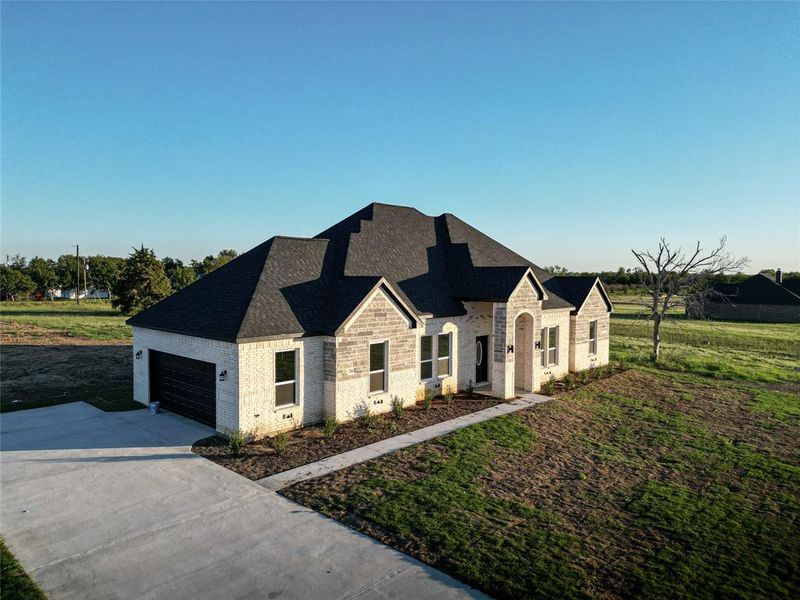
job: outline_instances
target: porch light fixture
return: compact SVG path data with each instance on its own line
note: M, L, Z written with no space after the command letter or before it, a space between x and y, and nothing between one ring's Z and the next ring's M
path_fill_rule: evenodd
M224 381L227 376L227 370L223 370L219 375L219 381Z
M142 358L143 353L142 350L138 350L135 354L135 357L137 360Z
M513 354L514 352L514 345L512 344L510 345L508 345L506 350L507 352L507 354Z

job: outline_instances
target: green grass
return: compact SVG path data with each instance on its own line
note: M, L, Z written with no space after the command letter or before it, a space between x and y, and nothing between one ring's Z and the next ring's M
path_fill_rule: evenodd
M46 596L36 584L31 579L23 569L11 552L6 547L4 542L0 539L0 600L46 600Z
M650 347L645 326L623 319L612 324L612 360L622 360L634 369L513 416L494 419L340 473L296 485L284 491L286 495L364 531L435 566L497 598L568 598L591 597L663 599L788 599L800 596L800 396L795 390L800 378L800 325L689 322L679 331L668 324L661 362L655 368L648 359Z
M131 328L124 323L126 318L106 300L83 300L79 305L72 301L4 302L0 305L0 322L13 322L25 325L31 325L55 331L67 336L100 340L128 340L132 338Z

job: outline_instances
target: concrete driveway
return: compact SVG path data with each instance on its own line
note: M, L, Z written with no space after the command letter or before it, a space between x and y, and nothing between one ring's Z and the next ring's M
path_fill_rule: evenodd
M0 418L0 531L24 567L53 599L69 598L282 599L486 598L480 593L409 557L189 452L191 443L212 433L208 428L170 414L150 415L145 410L108 414L81 402L4 414Z

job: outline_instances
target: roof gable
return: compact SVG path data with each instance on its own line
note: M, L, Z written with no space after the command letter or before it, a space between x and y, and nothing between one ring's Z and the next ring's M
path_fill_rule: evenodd
M599 278L595 276L553 276L544 283L545 288L552 291L572 304L574 308L572 314L579 313L592 291L597 288L604 301L609 312L613 311L613 305Z
M717 292L717 296L709 298L710 302L741 304L765 304L788 305L800 305L800 296L794 293L787 287L778 283L773 279L765 274L759 273L741 282L726 284L714 284L713 289Z

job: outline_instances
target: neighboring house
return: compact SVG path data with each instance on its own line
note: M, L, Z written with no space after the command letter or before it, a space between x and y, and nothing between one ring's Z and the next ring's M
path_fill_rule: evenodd
M693 317L702 317L725 320L771 322L800 322L800 280L796 279L784 281L779 268L774 278L761 272L739 283L715 284L713 288L714 293L704 301L700 311L687 310L687 315Z
M134 335L134 398L143 403L157 399L164 407L228 432L238 430L264 435L334 417L342 421L356 417L367 407L374 413L389 411L393 395L412 405L428 389L439 391L462 389L472 381L504 399L538 388L547 378L608 363L610 300L598 278L555 277L449 213L431 218L410 207L371 204L313 238L274 237L128 320Z
M110 297L108 291L100 290L94 288L90 288L87 290L79 290L79 299L109 299ZM65 289L57 289L50 289L47 297L75 300L76 292L75 288Z

